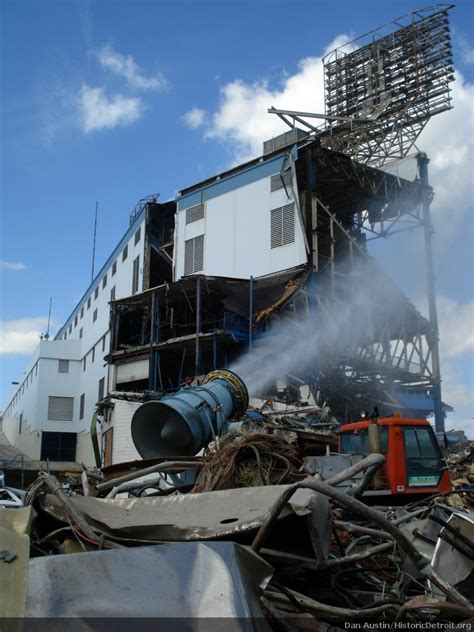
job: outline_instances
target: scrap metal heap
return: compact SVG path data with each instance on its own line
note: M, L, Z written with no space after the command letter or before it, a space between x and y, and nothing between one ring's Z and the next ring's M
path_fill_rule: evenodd
M335 474L326 475L314 468L315 458L335 450L337 422L326 409L293 406L276 411L268 401L258 408L248 408L247 389L239 376L223 370L212 372L200 386L186 387L157 401L144 402L133 418L132 431L137 450L155 457L94 471L84 469L82 476L61 482L44 471L29 488L23 508L0 512L3 563L0 567L0 589L5 617L140 617L182 619L204 617L232 618L234 629L343 629L345 623L370 622L376 624L457 624L473 618L474 521L470 488L449 491L399 507L367 505L363 494L386 459L381 453L372 453Z

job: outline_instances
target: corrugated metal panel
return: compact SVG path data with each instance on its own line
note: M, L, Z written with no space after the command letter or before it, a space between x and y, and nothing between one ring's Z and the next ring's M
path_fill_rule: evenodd
M203 270L204 254L204 235L200 235L196 237L185 241L185 251L184 274L187 275L195 273Z
M271 249L292 243L295 241L295 214L294 203L293 203L271 210Z
M204 234L199 236L195 237L194 267L194 272L198 272L203 270L204 254Z
M194 249L194 239L190 239L185 241L185 253L184 272L185 276L193 273Z
M282 245L282 211L281 206L280 208L272 209L271 212L271 249L278 247Z
M50 396L48 399L48 420L57 421L73 421L73 410L74 398L70 397L62 397Z
M286 146L290 144L295 143L299 140L308 136L309 132L306 131L299 128L294 128L294 129L272 138L267 141L263 142L263 151L264 155L272 152L278 149Z
M284 245L295 242L295 220L294 203L291 203L282 207L282 244Z
M194 206L193 206L186 209L186 225L204 218L204 204L199 204Z
M271 177L271 192L274 192L284 188L284 185L287 189L291 183L291 171L287 171L282 173L277 174Z

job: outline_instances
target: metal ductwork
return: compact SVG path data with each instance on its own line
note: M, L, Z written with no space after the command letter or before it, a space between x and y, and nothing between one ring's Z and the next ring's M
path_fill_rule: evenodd
M210 443L214 437L219 435L227 421L242 416L248 407L249 398L247 388L239 376L228 370L216 370L206 375L202 386L186 387L174 394L155 401L146 402L137 409L132 418L131 427L132 438L137 450L143 458L149 458L167 456L193 456Z

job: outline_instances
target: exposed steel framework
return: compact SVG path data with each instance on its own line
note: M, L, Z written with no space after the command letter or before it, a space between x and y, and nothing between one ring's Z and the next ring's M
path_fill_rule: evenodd
M432 116L452 108L450 83L454 80L454 73L448 11L455 5L443 4L421 9L399 18L332 51L323 59L325 79L325 114L320 114L270 108L269 112L277 114L291 127L299 125L318 135L325 146L349 155L361 163L379 167L389 162L407 157L422 130ZM322 119L322 124L314 125L306 119Z

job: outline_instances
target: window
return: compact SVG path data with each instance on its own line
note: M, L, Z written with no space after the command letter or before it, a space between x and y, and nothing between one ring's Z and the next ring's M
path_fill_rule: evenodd
M84 313L84 305L81 309L80 313L80 317L82 320Z
M78 316L76 314L74 322L74 327L77 327L78 320Z
M431 427L425 426L417 427L404 427L404 438L408 479L407 484L411 487L419 487L437 485L442 471L442 455Z
M186 225L204 218L204 204L199 204L186 209Z
M79 333L79 338L82 339L83 337L83 328L80 328Z
M102 338L102 351L105 351L106 341L106 336L105 334Z
M281 207L271 210L271 249L295 242L294 202L292 203Z
M112 271L111 273L113 277L116 273L117 267L117 262L115 261L112 266Z
M102 283L102 287L105 288L107 284L107 273L103 278Z
M111 288L110 295L110 299L111 301L115 300L115 290L116 290L115 286Z
M22 430L23 413L21 413L19 419L19 434L21 434Z
M134 260L133 265L132 290L132 294L134 294L138 292L139 284L139 256Z
M79 419L83 419L84 418L85 400L85 393L83 393L80 397L80 404Z
M62 397L50 396L48 399L48 420L57 421L73 421L73 409L74 397Z
M40 460L59 461L65 461L74 462L76 458L76 433L48 432L43 431L42 435L41 452Z
M285 172L277 174L271 177L271 193L276 191L284 188L288 189L291 184L291 171L285 171Z
M84 356L83 361L83 371L87 370L86 369L86 357L88 356Z
M98 401L101 401L104 397L105 379L104 377L99 380L98 393Z
M141 228L140 226L136 232L135 231L134 240L134 245L138 244L139 240L140 242L141 232Z
M64 340L68 339L67 338L67 330L64 335Z
M122 253L122 261L125 261L128 255L128 245L126 245L123 250Z
M95 309L93 313L93 321L94 323L97 319L97 309Z
M91 362L93 363L95 360L95 347L96 346L92 347L91 354Z
M204 235L201 235L185 241L185 250L184 273L186 275L195 273L203 270L204 244Z
M98 285L95 289L94 295L94 299L95 301L98 297L99 291L99 287Z
M87 309L90 309L91 305L91 298L89 295L87 303Z
M69 326L69 334L73 333L72 332L72 322Z
M35 368L35 376L37 375L38 369L38 363L36 363Z
M59 360L58 363L58 372L61 373L69 373L69 360Z

